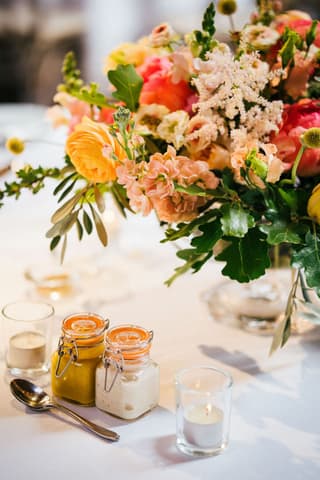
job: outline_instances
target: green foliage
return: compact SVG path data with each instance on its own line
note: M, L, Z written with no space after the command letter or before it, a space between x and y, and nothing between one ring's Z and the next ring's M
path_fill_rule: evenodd
M297 268L301 268L304 269L304 272L308 286L314 288L320 296L320 239L316 232L312 233L308 232L305 237L305 244L302 249L301 246L297 248L293 254L292 261L292 265Z
M112 94L114 98L125 103L125 104L131 112L135 112L137 110L139 103L139 98L141 90L143 85L143 81L142 77L138 75L133 65L118 65L116 70L109 70L108 75L109 82L113 84L116 89Z
M279 52L282 60L282 67L285 68L291 63L292 66L294 63L294 55L297 48L301 49L303 46L303 41L300 35L296 32L287 27L286 27L285 31L282 37L284 43L282 47Z
M222 206L221 210L222 212L222 217L221 222L223 234L228 237L229 236L237 237L242 238L247 234L248 230L254 226L255 222L253 217L238 204L227 204Z
M265 235L256 228L251 228L243 238L239 238L229 237L229 244L216 258L217 260L226 262L226 266L223 268L222 273L230 278L242 283L251 281L262 276L270 265L270 260L268 256L268 252L269 246L265 240Z
M201 59L205 59L207 54L217 43L213 38L216 31L215 24L215 9L214 4L215 3L211 2L205 11L202 23L202 31L198 30L194 30L191 36L191 47L193 52L195 56L199 56Z

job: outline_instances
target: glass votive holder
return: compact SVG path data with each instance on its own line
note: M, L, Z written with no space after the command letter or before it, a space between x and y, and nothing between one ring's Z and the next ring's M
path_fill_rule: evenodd
M182 370L177 373L175 378L176 392L176 443L179 450L187 455L198 456L209 456L218 454L224 450L228 444L229 439L231 404L231 396L233 380L230 374L216 368L205 366L199 366Z
M47 300L54 302L61 300L67 297L73 296L76 292L76 282L74 274L64 267L61 266L46 264L37 264L29 265L26 269L24 273L25 278L33 284L30 297L34 299Z
M54 313L54 308L49 304L40 302L22 301L18 301L5 305L2 310L2 318L4 345L4 354L8 373L13 376L31 377L32 378L49 372L50 358L52 346L52 321Z

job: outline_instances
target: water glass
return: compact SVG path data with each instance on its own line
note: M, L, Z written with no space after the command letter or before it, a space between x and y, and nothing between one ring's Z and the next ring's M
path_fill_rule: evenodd
M179 371L176 375L175 381L176 389L176 443L179 450L186 454L194 456L209 456L218 454L224 450L228 444L229 439L231 404L231 394L233 381L230 374L219 369L208 366L199 366Z

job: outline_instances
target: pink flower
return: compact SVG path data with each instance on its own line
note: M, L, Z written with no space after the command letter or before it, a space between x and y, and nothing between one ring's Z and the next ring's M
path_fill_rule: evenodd
M73 97L69 94L65 92L58 92L54 97L54 102L58 103L62 107L60 112L63 112L63 108L65 109L67 114L65 118L67 119L70 133L74 130L75 126L81 123L82 119L85 117L91 118L92 117L90 106L87 102L81 101Z
M283 116L283 121L279 133L273 136L271 140L278 148L278 157L287 164L287 169L291 168L295 160L301 146L300 137L306 130L312 127L320 127L320 101L307 99L304 99L292 105L286 105ZM306 149L303 155L298 168L298 176L306 177L320 174L320 149Z
M194 92L189 86L188 82L184 80L174 83L172 77L172 62L166 57L157 57L153 56L146 59L145 63L137 70L144 80L144 84L140 96L140 105L155 104L165 105L170 111L183 110L190 110L190 98L194 98Z

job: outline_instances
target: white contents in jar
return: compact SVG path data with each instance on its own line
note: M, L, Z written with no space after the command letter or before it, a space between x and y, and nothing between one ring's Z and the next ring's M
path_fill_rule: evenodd
M147 366L138 370L130 370L119 373L110 391L105 391L105 380L106 370L102 362L98 367L96 371L96 406L100 409L118 417L129 420L137 418L157 405L159 400L159 367L155 362L150 362ZM108 387L112 382L116 371L113 366L108 366Z
M32 331L23 331L13 336L9 339L8 354L8 358L7 358L9 367L14 368L26 369L39 368L45 363L46 353L46 346L45 337L40 333Z

